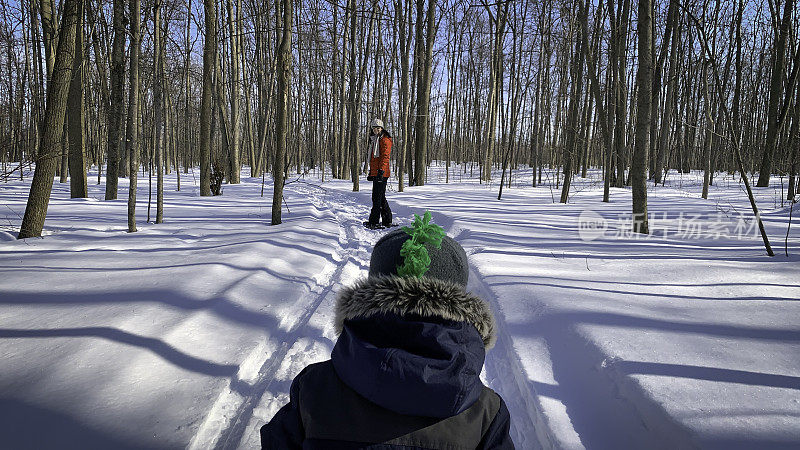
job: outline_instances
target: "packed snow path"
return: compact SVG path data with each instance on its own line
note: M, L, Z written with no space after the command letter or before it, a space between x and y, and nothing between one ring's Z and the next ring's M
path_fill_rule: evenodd
M263 425L281 404L286 402L287 384L296 373L310 363L325 359L330 352L335 337L331 335L332 309L336 293L342 285L342 281L353 273L367 268L370 248L376 236L364 228L360 218L364 216L364 205L357 205L351 200L336 194L329 194L323 187L300 184L295 192L303 196L317 209L333 213L339 230L338 248L331 261L335 267L327 280L321 280L296 304L300 307L285 335L278 337L277 348L262 362L254 380L242 390L235 387L241 380L231 380L229 386L223 390L190 445L192 449L258 447L258 428ZM256 347L243 365L263 358L264 348ZM262 401L270 414L253 414Z
M226 185L223 197L201 198L189 179L177 193L172 174L166 184L165 224L141 224L139 233L125 234L125 200L102 202L102 185L91 187L90 199L69 199L68 187L56 184L43 239L12 240L27 194L27 181L0 185L1 214L0 271L0 430L13 448L71 447L94 448L257 448L258 430L287 400L290 381L305 365L328 358L333 344L333 304L337 290L366 274L371 247L384 231L367 231L361 224L369 211L369 183L355 194L347 182L298 181L287 185L284 224L269 227L269 199L260 197L260 180L243 178L242 185ZM553 204L550 188L526 188L524 171L498 203L495 188L454 175L447 185L434 167L429 185L387 194L398 222L407 223L412 215L430 208L438 222L468 250L471 268L469 289L489 301L498 316L498 345L487 354L484 380L504 397L512 414L512 435L518 448L769 448L796 447L800 442L800 291L796 276L800 241L796 226L789 237L790 258L780 256L789 209L780 207L777 187L756 191L778 258L766 258L758 236L736 234L736 227L746 228L747 202L734 178L719 176L708 201L700 199L696 175L672 179L649 193L650 212L666 215L652 224L654 237L641 239L624 234L631 193L612 188L612 203L602 205L597 181L577 179L569 205ZM578 224L587 210L607 221L607 233L589 240L579 233ZM141 201L138 214L143 220L147 204ZM147 199L144 185L138 198Z

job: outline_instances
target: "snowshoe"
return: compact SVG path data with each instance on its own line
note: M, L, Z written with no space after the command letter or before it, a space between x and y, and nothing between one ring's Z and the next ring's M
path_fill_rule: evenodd
M384 227L378 223L372 223L368 221L366 221L362 223L366 228L372 230L376 230L383 229Z

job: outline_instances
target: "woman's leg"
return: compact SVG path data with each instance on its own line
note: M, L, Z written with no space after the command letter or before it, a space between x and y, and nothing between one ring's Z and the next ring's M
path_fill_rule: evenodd
M386 184L376 179L373 183L371 199L372 199L372 207L368 222L371 224L378 225L381 217L381 213L382 205L385 200L385 190Z
M385 226L390 226L392 223L392 212L389 205L385 194L388 180L382 182L382 191L381 216L382 224Z

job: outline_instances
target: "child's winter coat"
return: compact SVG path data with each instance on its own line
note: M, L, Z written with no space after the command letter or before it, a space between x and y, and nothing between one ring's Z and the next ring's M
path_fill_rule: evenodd
M340 333L329 361L307 366L292 382L289 401L261 430L262 447L268 449L474 449L513 449L509 434L510 416L504 401L495 392L483 385L479 377L484 362L485 350L493 345L495 339L494 320L489 307L483 300L465 291L463 286L446 280L424 277L377 276L366 279L340 293L336 307L336 325Z

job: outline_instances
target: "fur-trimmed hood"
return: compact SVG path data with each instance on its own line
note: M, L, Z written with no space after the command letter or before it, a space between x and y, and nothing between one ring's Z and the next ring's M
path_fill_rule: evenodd
M388 277L373 277L360 280L353 286L342 289L337 299L335 314L335 326L337 334L342 332L344 321L349 319L366 318L379 314L390 313L400 315L412 314L424 317L433 317L471 324L478 330L486 350L493 347L496 340L495 321L489 305L482 299L466 291L458 284L433 278L405 278L390 276Z
M485 348L495 341L495 325L488 305L477 297L465 292L463 285L431 278L374 277L362 280L340 292L336 306L336 325L338 337L331 353L331 360L307 366L291 383L290 403L277 412L270 423L261 428L262 448L312 447L327 448L419 448L456 449L477 448L514 449L509 435L510 415L502 399L483 384L480 377L485 359Z
M343 382L363 397L382 407L404 415L445 418L461 413L477 401L484 387L480 379L486 351L495 341L495 324L490 309L484 301L466 291L458 284L433 278L404 278L390 276L366 278L341 291L337 300L335 323L339 335L331 356L336 373Z

